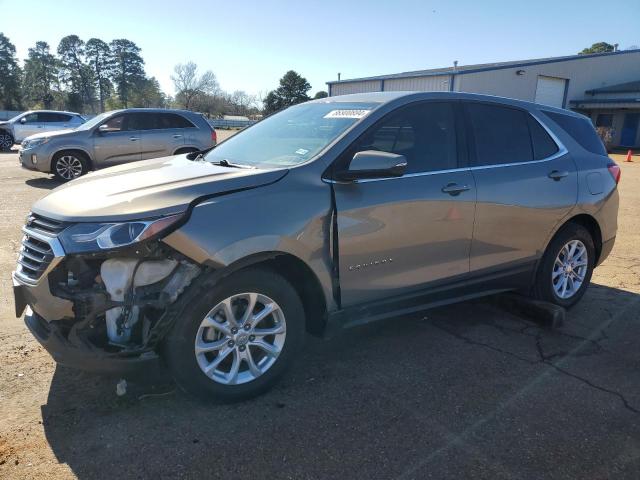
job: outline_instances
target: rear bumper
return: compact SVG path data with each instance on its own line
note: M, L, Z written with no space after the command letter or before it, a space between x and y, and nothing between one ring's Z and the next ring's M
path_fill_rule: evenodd
M151 369L158 369L160 365L160 358L153 352L148 352L142 355L128 357L111 355L100 351L87 348L79 348L68 341L55 322L48 322L29 308L25 316L25 324L37 340L49 353L59 365L81 370L105 374L148 374Z

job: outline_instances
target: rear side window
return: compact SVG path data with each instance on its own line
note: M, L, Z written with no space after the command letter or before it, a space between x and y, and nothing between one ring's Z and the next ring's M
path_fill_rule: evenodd
M150 130L158 128L157 125L157 116L152 113L134 113L127 115L127 130Z
M488 165L496 165L532 161L534 157L528 123L528 114L520 110L500 106L477 103L467 103L466 108L475 143L475 161L477 166Z
M159 122L160 124L158 128L167 129L186 128L195 127L192 123L182 116L178 114L168 113L159 114Z
M554 140L550 136L547 132L536 119L529 115L528 118L531 137L533 147L534 159L539 160L544 159L553 155L559 151L558 147Z
M591 122L587 119L544 110L545 114L555 122L569 135L579 144L585 149L593 153L601 155L606 155L606 149L594 129Z

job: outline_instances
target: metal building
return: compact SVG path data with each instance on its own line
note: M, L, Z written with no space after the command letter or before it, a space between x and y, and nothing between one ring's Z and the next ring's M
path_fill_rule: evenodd
M377 91L458 91L502 96L540 103L578 111L590 117L610 147L640 147L640 49L599 54L580 55L474 65L458 66L327 82L330 96Z

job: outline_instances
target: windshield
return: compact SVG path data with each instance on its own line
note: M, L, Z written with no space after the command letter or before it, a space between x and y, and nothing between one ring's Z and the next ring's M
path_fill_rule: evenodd
M105 112L91 119L77 127L76 130L87 130L91 129L113 114L113 112Z
M342 133L379 105L375 103L335 103L309 103L293 106L262 121L250 128L226 140L206 155L205 160L213 162L227 161L231 163L253 166L259 168L272 168L294 166L305 162L312 158Z

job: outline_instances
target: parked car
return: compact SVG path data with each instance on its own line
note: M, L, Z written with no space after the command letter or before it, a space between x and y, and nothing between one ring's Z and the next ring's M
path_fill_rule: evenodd
M301 104L274 115L235 135L204 155L180 156L146 161L98 172L60 187L34 204L24 229L25 235L14 278L17 316L28 306L25 324L59 364L110 372L139 368L164 359L179 385L190 391L228 400L252 396L270 387L293 360L306 332L323 335L370 321L499 292L515 291L568 308L583 296L595 267L609 255L616 237L620 168L609 159L588 118L568 111L509 99L460 93L414 93L386 92L334 97Z
M82 124L86 121L84 117L77 113L63 111L41 110L23 112L7 121L0 121L0 150L5 151L10 150L14 143L19 143L29 136L36 134L75 128Z
M25 168L53 174L61 181L67 181L78 177L89 171L135 161L186 153L210 148L216 144L216 132L201 114L188 111L163 109L128 109L102 113L73 130L37 134L26 138L22 143L19 153L20 164Z

